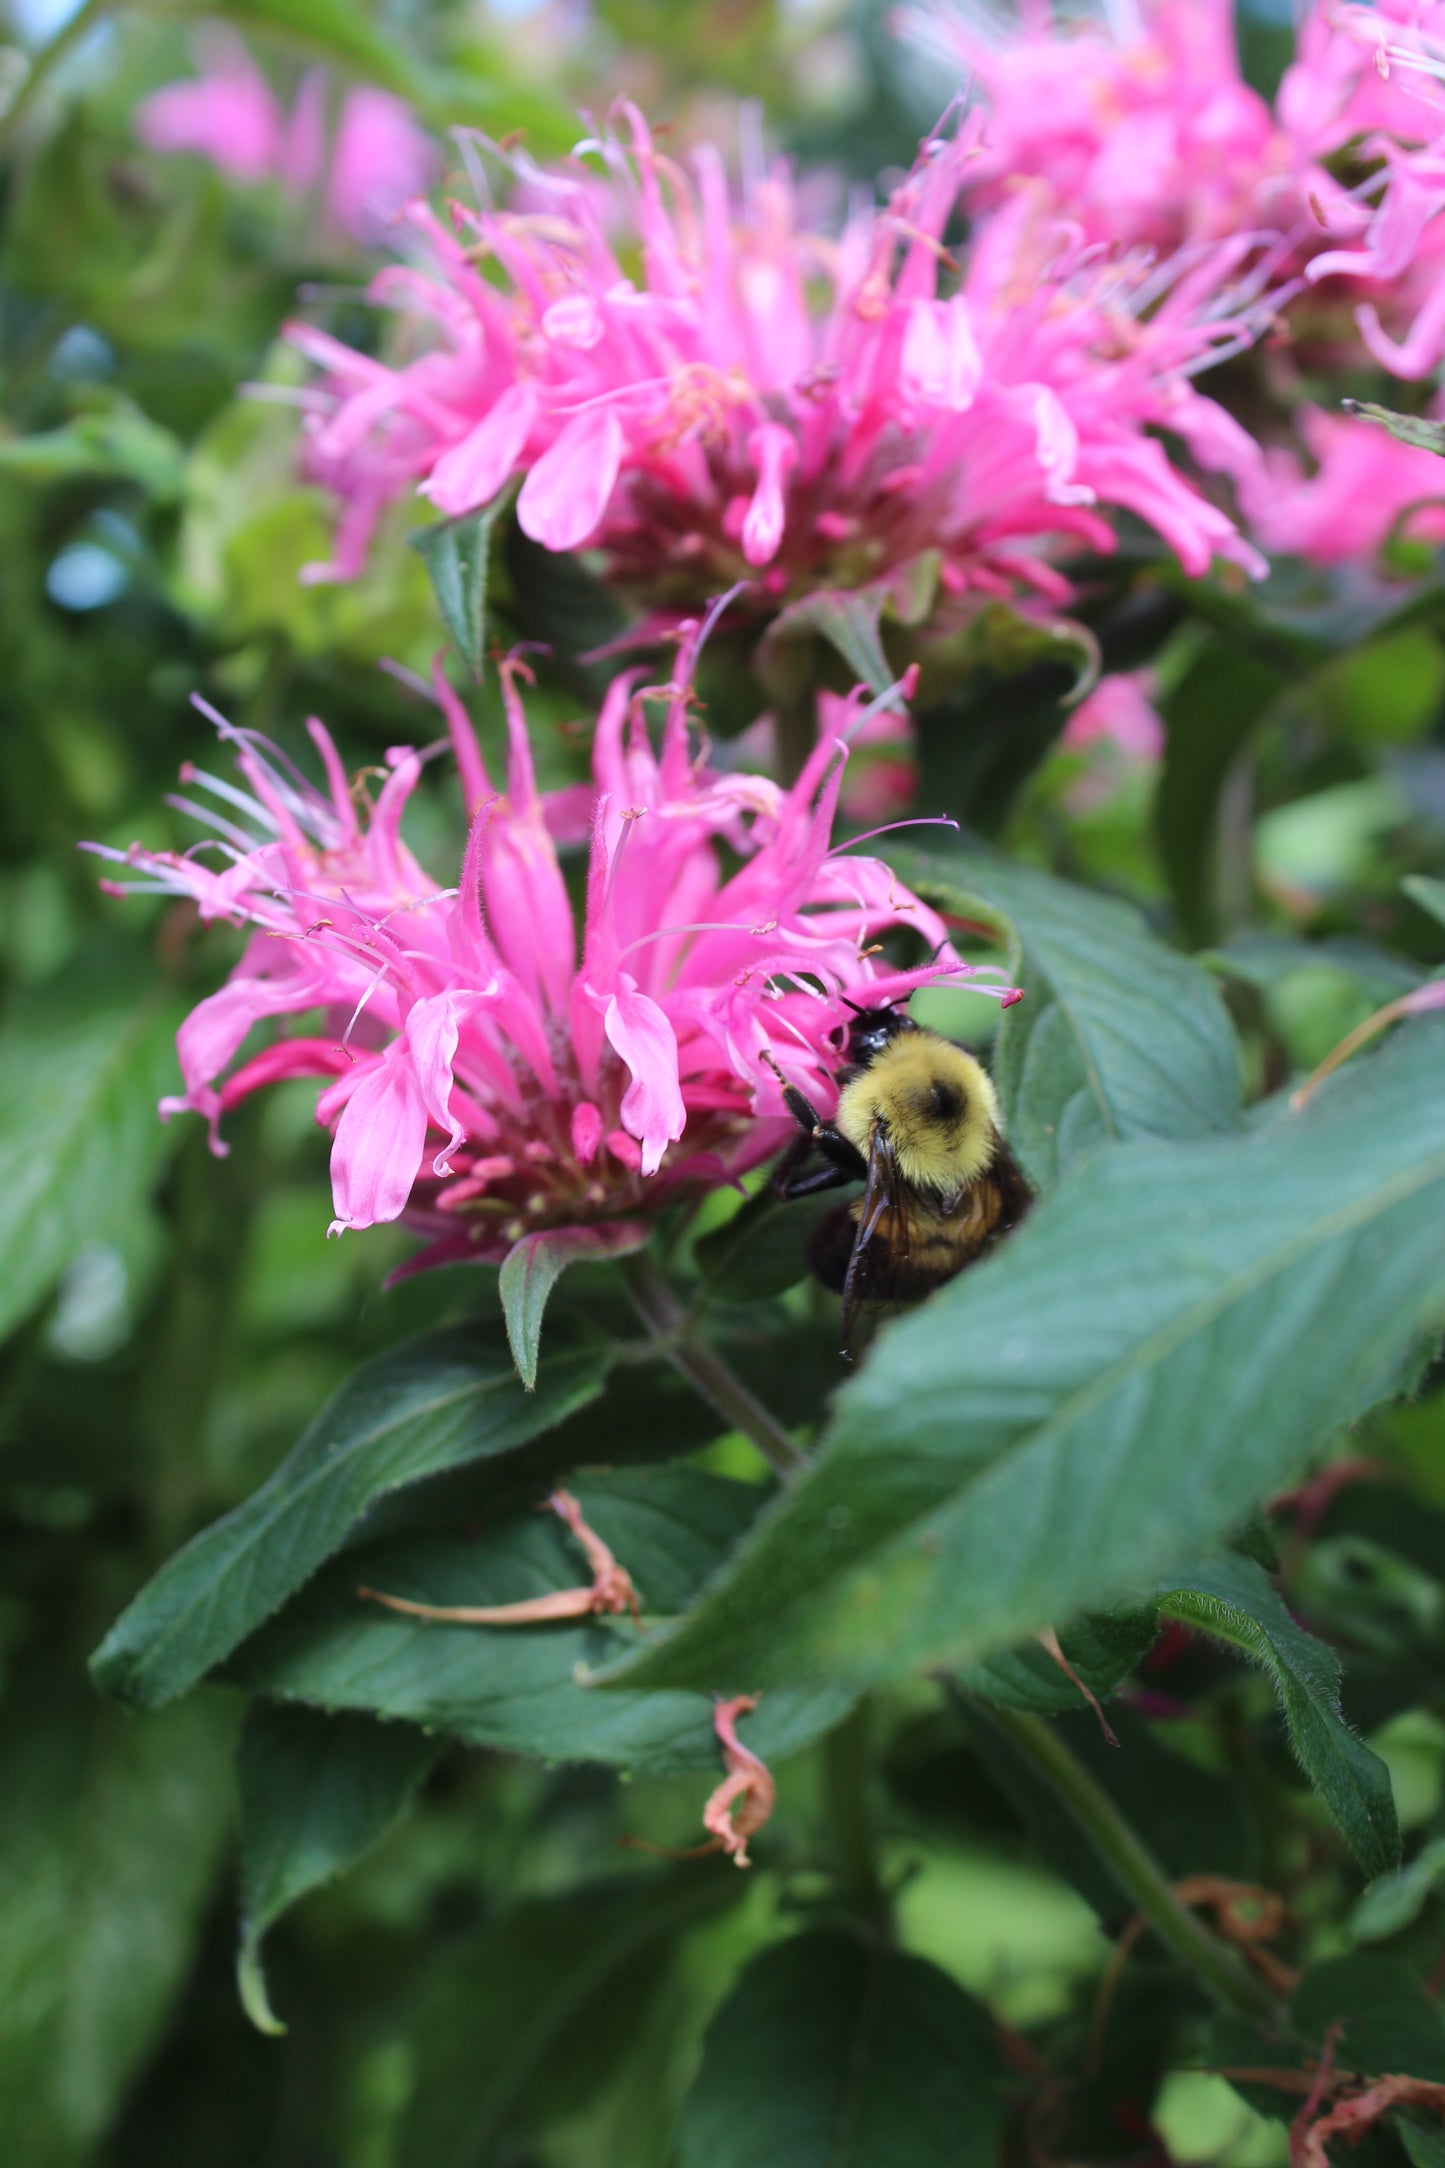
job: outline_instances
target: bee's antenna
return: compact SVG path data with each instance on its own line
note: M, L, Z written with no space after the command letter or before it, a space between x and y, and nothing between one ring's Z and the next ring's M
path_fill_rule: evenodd
M849 998L840 994L838 997L844 1006L848 1007L855 1015L863 1015L867 1013L866 1009Z

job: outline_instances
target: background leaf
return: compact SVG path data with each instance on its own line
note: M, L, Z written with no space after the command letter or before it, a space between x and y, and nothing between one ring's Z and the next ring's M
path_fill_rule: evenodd
M925 1664L980 1658L1052 1620L1131 1598L1212 1547L1344 1423L1390 1387L1405 1352L1445 1318L1445 1104L1438 1087L1445 1031L1421 1022L1317 1096L1305 1113L1248 1136L1104 1154L1073 1177L998 1252L879 1335L863 1373L845 1387L813 1469L767 1513L695 1615L619 1674L630 1688L733 1680L749 1686L815 1677L882 1678Z
M438 1742L403 1726L386 1726L355 1716L330 1717L309 1710L254 1703L248 1711L238 1748L237 1781L240 1808L242 1932L237 1974L242 2001L253 2022L265 2033L286 2031L270 2009L261 1962L261 1941L268 1928L307 1893L336 1877L373 1846L403 1811L441 1752Z
M1239 1052L1217 987L1206 970L1150 936L1137 912L1124 903L1070 886L1032 868L971 852L899 847L888 854L905 880L941 910L969 920L1001 915L1014 933L1006 968L1026 996L1001 1018L994 1068L1014 1149L1037 1184L1048 1190L1074 1160L1106 1142L1153 1137L1194 1138L1228 1132L1240 1124Z
M361 1367L326 1405L277 1472L241 1506L174 1555L117 1621L94 1658L93 1671L101 1689L154 1708L181 1695L292 1595L343 1542L368 1507L389 1493L434 1474L515 1449L553 1427L600 1392L608 1365L606 1353L573 1340L556 1349L538 1391L528 1394L517 1379L503 1335L474 1327L420 1338Z
M229 1816L229 1721L212 1702L198 1702L155 1723L135 1726L50 1672L37 1668L0 1705L0 1869L0 2120L7 2159L18 2168L62 2168L89 2155L153 2045L194 1953L202 1912L220 1862Z
M1002 2125L991 2024L986 2014L946 1974L921 1959L879 1949L844 1933L820 1931L795 1937L766 1951L747 1968L708 2031L700 2072L684 2107L680 2136L681 2168L938 2168L988 2168L997 2159Z
M1258 657L1212 641L1201 649L1164 704L1167 734L1155 806L1155 823L1160 855L1183 931L1196 946L1216 936L1218 914L1218 829L1221 794L1233 763L1287 681L1283 671Z
M582 1680L638 1645L638 1630L625 1620L604 1618L527 1627L490 1628L410 1618L358 1597L358 1585L441 1606L511 1603L587 1582L586 1562L555 1516L529 1507L480 1534L413 1536L349 1552L236 1657L229 1674L257 1692L339 1709L356 1709L450 1733L466 1742L563 1762L587 1760L654 1772L720 1767L710 1695L689 1692L628 1695L587 1690ZM759 1487L675 1466L573 1477L568 1483L589 1521L635 1580L647 1618L683 1610L732 1550L765 1496ZM748 1721L748 1742L767 1759L797 1751L839 1722L855 1698L847 1687L824 1686L769 1694Z
M1331 1649L1298 1626L1261 1569L1250 1560L1231 1555L1193 1573L1178 1587L1161 1596L1162 1613L1241 1649L1268 1671L1280 1700L1296 1754L1367 1876L1381 1876L1399 1863L1400 1835L1389 1771L1384 1762L1347 1726L1339 1705L1340 1662Z
M43 1299L81 1248L116 1236L138 1210L176 1136L156 1119L156 1101L177 1082L173 1036L179 1012L169 1000L148 996L138 999L112 991L101 997L18 1002L10 1012L0 1056L0 1251L6 1262L0 1281L0 1334L11 1330Z

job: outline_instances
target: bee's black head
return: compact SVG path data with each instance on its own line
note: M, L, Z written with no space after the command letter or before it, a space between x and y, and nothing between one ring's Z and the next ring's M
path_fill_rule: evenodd
M845 997L841 997L848 1008L853 1011L854 1020L848 1028L845 1058L850 1065L863 1066L872 1060L898 1036L918 1029L905 1010L896 1007L862 1008Z

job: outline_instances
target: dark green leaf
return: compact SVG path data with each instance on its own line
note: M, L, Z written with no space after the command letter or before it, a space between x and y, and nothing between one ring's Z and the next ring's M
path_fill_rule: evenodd
M408 538L425 563L441 612L456 647L474 677L481 677L485 652L487 576L492 529L498 517L510 507L510 492L480 510L418 530Z
M1308 1970L1292 1998L1291 2015L1294 2025L1312 2041L1321 2042L1328 2027L1339 2022L1343 2026L1334 2050L1337 2066L1369 2074L1402 2073L1436 2083L1445 2082L1445 2019L1430 2001L1420 1980L1402 1964L1382 1956L1360 1953L1330 1959Z
M846 1386L812 1470L764 1516L695 1614L621 1673L628 1687L893 1676L924 1663L976 1661L1048 1622L1137 1598L1213 1547L1339 1428L1380 1397L1418 1333L1445 1320L1445 1100L1438 1089L1445 1029L1423 1021L1404 1027L1384 1052L1329 1083L1305 1109L1254 1135L1104 1153L1068 1180L999 1251L880 1334L861 1376Z
M1445 423L1419 416L1405 415L1372 402L1346 399L1341 401L1342 410L1364 420L1382 425L1391 435L1404 444L1445 455Z
M1244 745L1286 683L1282 670L1220 642L1208 643L1165 702L1167 739L1155 806L1155 820L1161 858L1183 930L1195 944L1214 936L1218 912L1217 847L1220 801L1228 773Z
M554 1352L535 1395L522 1388L502 1335L474 1326L420 1338L361 1367L326 1405L280 1468L251 1498L172 1557L113 1626L92 1664L101 1689L153 1708L180 1696L285 1602L344 1541L371 1503L426 1476L510 1451L547 1431L600 1392L608 1365L606 1353L572 1339Z
M921 1959L874 1947L838 1931L817 1931L774 1945L749 1965L708 2030L701 2068L683 2109L679 2146L682 2168L940 2168L990 2168L998 2156L1002 2127L993 2027L986 2013L943 1972Z
M519 1627L485 1627L410 1618L358 1597L360 1584L411 1600L446 1606L506 1604L585 1584L590 1576L579 1548L554 1515L528 1508L478 1535L413 1537L347 1553L236 1658L230 1674L255 1691L338 1709L356 1709L450 1733L470 1743L562 1761L589 1760L653 1772L720 1767L710 1697L700 1693L622 1694L588 1691L579 1679L639 1645L631 1622L607 1618ZM591 1524L634 1578L647 1618L682 1611L730 1552L762 1502L760 1488L674 1466L574 1478L569 1485ZM855 1698L846 1687L770 1693L745 1725L747 1740L768 1760L797 1751L837 1724ZM715 1687L727 1692L748 1682L719 1677Z
M1161 1596L1162 1613L1244 1651L1270 1673L1300 1763L1325 1802L1365 1874L1381 1876L1399 1863L1400 1836L1389 1772L1383 1761L1347 1726L1339 1705L1340 1664L1332 1649L1298 1626L1258 1565L1240 1556L1225 1556Z
M522 1382L529 1391L535 1388L541 1328L547 1301L555 1284L569 1265L580 1262L598 1262L627 1255L643 1247L649 1235L646 1225L638 1222L620 1222L608 1225L580 1226L542 1231L524 1237L514 1245L501 1266L498 1285L509 1343Z
M310 1710L253 1704L248 1711L238 1750L237 1779L240 1806L242 1932L237 1981L246 2012L262 2032L285 2032L271 2011L261 1961L261 1941L269 1927L307 1893L337 1876L369 1850L398 1818L439 1755L439 1744L407 1726L383 1726L363 1717L326 1717Z
M0 2122L6 2160L21 2168L64 2168L88 2159L161 2032L186 1974L224 1847L230 1808L228 1714L205 1700L141 1725L97 1704L73 1677L33 1671L25 1685L8 1694L0 1718Z
M540 2126L576 2108L625 2054L642 2015L640 2006L662 1983L671 1947L679 1935L736 1902L743 1878L716 1861L664 1876L640 1875L521 1904L435 1968L412 2031L416 2074L396 2156L402 2168L466 2168L498 2158L497 2141L514 2129Z
M1003 1013L994 1067L1014 1149L1040 1187L1050 1189L1073 1160L1107 1141L1153 1137L1202 1138L1236 1128L1241 1118L1238 1049L1217 986L1205 969L1154 939L1132 907L1056 880L1032 868L976 853L900 848L889 854L905 880L942 910L969 919L1002 915L1014 932L1008 972L1026 996Z
M1005 1706L1040 1715L1080 1708L1084 1696L1045 1647L1035 1640L960 1669L959 1683L972 1692ZM1099 1698L1111 1694L1158 1638L1157 1616L1151 1607L1099 1614L1078 1619L1058 1638L1065 1657L1082 1682Z
M784 1204L768 1186L749 1198L729 1220L696 1243L696 1262L713 1296L724 1301L753 1301L779 1295L805 1277L809 1269L807 1246L812 1231L839 1203L834 1193Z
M49 999L12 1010L0 1055L0 1252L6 1263L0 1282L0 1334L11 1330L42 1300L74 1257L89 1244L113 1240L140 1206L176 1136L157 1120L156 1101L176 1080L173 1034L178 1015L168 1001L116 999L114 995L85 1009Z

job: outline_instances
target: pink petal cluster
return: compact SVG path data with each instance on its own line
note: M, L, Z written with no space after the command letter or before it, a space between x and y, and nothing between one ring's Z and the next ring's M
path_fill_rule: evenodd
M328 780L324 796L250 735L220 726L236 747L240 784L192 768L181 807L211 828L215 867L195 853L101 851L141 875L139 886L193 898L203 918L250 925L253 934L226 984L194 1009L177 1034L185 1093L162 1108L198 1110L213 1124L249 1093L286 1076L323 1079L317 1117L332 1133L333 1232L401 1217L434 1239L426 1259L502 1257L521 1236L549 1227L614 1225L735 1177L774 1153L792 1130L765 1055L828 1106L850 998L872 1005L901 997L928 978L971 970L951 949L943 923L877 859L832 846L831 831L847 749L841 735L826 736L791 791L760 776L710 768L688 724L695 625L671 685L646 689L632 672L615 680L597 718L591 790L538 791L513 663L503 670L510 748L505 788L494 787L459 698L435 671L471 823L457 887L438 889L400 841L400 819L420 776L421 755L397 748L373 805L348 778L321 723L308 724ZM558 843L591 840L580 927L559 864ZM901 969L878 951L890 929L910 930L931 960ZM254 1027L274 1019L294 1028L235 1065ZM660 750L648 738L646 707L665 701Z
M1268 450L1259 479L1244 492L1253 534L1269 552L1290 554L1323 564L1374 558L1397 528L1417 539L1445 542L1445 464L1435 452L1400 442L1375 423L1306 406L1296 411L1295 422L1313 463L1312 473L1292 451L1279 447Z
M859 588L927 560L947 591L1068 593L1051 556L1061 546L1111 547L1110 512L1126 509L1153 526L1194 574L1218 556L1260 569L1229 521L1178 469L1153 431L1166 428L1204 468L1232 473L1253 456L1249 438L1193 386L1195 373L1250 340L1267 314L1257 286L1230 285L1247 246L1227 239L1162 266L1142 255L1104 263L1068 221L1019 195L982 224L960 267L942 241L979 152L972 129L932 140L885 207L855 210L836 237L806 228L786 169L756 173L736 199L717 151L704 145L685 168L662 155L637 112L625 108L627 144L609 135L581 149L603 163L550 173L514 159L520 187L513 209L452 207L448 224L419 203L409 216L426 261L381 272L372 298L401 313L405 359L395 364L357 352L306 323L289 332L322 373L306 413L308 469L343 500L333 577L356 573L381 506L416 487L448 516L484 505L515 479L521 528L549 549L598 548L609 575L659 610L686 608L744 576L753 579L752 606L770 611L820 587Z
M200 43L198 77L166 86L141 102L134 115L135 133L149 148L166 153L187 152L204 158L231 177L251 184L276 179L290 195L309 196L325 174L324 206L331 223L364 244L380 241L400 207L431 184L437 170L437 150L401 101L374 87L355 87L342 101L326 170L324 74L314 69L303 80L288 116L240 39L213 28Z
M1162 250L1223 234L1255 234L1280 274L1301 274L1311 287L1330 280L1329 305L1358 308L1360 335L1375 357L1407 374L1422 373L1445 341L1441 233L1426 230L1442 199L1445 166L1434 146L1445 112L1432 106L1427 70L1435 32L1445 28L1443 0L1383 0L1376 8L1317 0L1302 14L1294 61L1284 74L1273 110L1243 79L1234 38L1232 0L1146 0L1092 16L1057 19L1046 0L1022 0L1016 19L987 18L940 0L899 17L904 32L947 58L981 99L986 116L972 196L979 206L1006 200L1024 176L1041 180L1089 238L1104 246L1145 243ZM1426 322L1398 354L1379 321L1409 326L1423 307ZM1317 304L1296 335L1330 333Z

